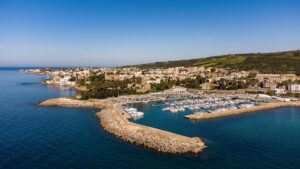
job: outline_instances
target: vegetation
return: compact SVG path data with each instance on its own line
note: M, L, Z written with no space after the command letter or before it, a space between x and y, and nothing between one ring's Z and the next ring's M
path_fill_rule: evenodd
M73 76L68 80L73 82L76 81L76 77Z
M197 76L196 79L188 79L190 78L180 81L177 82L177 85L183 86L187 88L196 89L201 89L201 85L200 87L201 84L206 82L207 80L206 78L199 76Z
M230 80L220 79L222 80L218 81L218 85L217 89L224 90L233 90L244 89L248 87L248 84L247 83L243 81L234 80Z
M148 64L134 65L143 69L152 68L167 68L181 66L198 66L218 68L222 67L227 68L238 70L257 70L263 73L295 73L300 75L300 49L295 51L291 51L271 53L257 53L239 54L216 56L212 57L195 59L185 60L170 61L164 62L157 62Z
M81 98L85 100L91 98L103 99L109 97L116 97L120 95L132 94L136 94L136 91L129 88L126 86L134 80L136 80L136 79L121 81L106 81L104 75L92 75L85 81L89 81L90 83L86 85L88 90L86 91L82 91L80 92ZM83 80L78 83L83 84Z
M275 95L275 91L269 90L265 93L270 96L274 96Z
M128 88L128 84L133 83L141 83L142 79L140 78L135 78L129 79L122 81L109 81L105 80L105 76L103 75L93 75L86 79L78 80L77 83L80 86L86 86L88 90L84 91L81 91L79 94L81 95L81 99L85 100L88 99L93 98L102 99L110 97L116 97L120 95L138 94L135 89ZM200 84L205 82L206 80L205 78L198 76L197 75L196 79L188 79L180 81L178 80L172 80L168 79L164 81L163 81L159 84L152 84L151 87L151 91L156 92L163 91L171 88L176 85L184 86L184 87L196 89L201 89Z
M287 92L289 93L285 94L285 96L290 97L300 98L300 93L293 93Z
M159 84L152 84L151 86L151 90L155 92L163 91L171 88L175 85L176 85L176 81L166 80L167 81L163 81Z
M157 92L166 90L172 88L174 86L181 86L192 89L201 89L201 84L206 82L206 78L199 76L198 76L194 79L192 79L188 78L184 80L169 80L163 81L159 84L153 84L151 85L152 91Z

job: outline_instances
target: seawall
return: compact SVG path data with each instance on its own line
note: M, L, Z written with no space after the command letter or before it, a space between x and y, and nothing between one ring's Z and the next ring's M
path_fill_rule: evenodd
M52 106L75 107L90 107L99 108L102 110L95 115L100 119L100 123L106 131L112 134L125 141L161 152L177 154L188 153L198 153L202 151L205 147L205 145L200 138L196 137L192 138L173 133L150 127L138 124L128 121L129 116L128 115L119 104L115 104L107 100L90 100L86 101L66 98L58 98L45 101L39 104L42 106Z
M197 114L198 113L187 115L186 114L185 118L193 120L201 120L218 118L222 117L231 116L248 113L252 112L256 112L273 109L284 107L300 107L300 101L294 101L292 102L280 102L268 103L260 105L247 108L245 108L230 110L221 112Z

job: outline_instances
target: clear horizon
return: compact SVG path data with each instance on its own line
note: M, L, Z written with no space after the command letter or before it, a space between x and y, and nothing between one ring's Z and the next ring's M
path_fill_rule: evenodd
M136 0L123 1L119 0L105 1L87 1L47 0L43 1L33 0L24 1L18 0L1 0L0 5L0 67L108 67L162 61L198 58L217 55L241 53L272 52L294 50L298 50L300 42L300 9L300 1L293 0L279 1L269 0L261 1L217 0L211 1L205 0L201 1L191 0L140 1Z

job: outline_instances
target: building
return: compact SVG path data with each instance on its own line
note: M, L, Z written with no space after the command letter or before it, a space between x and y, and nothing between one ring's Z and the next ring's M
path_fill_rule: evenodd
M271 96L264 94L259 94L258 93L257 98L264 99L271 99Z
M151 85L148 83L143 83L139 84L135 83L131 83L127 84L127 86L128 88L136 90L136 92L143 93L150 91L151 91Z
M172 88L166 91L167 92L176 93L180 94L178 93L183 93L187 92L187 88L179 86L173 86Z
M119 77L120 78L118 74L110 73L105 73L105 80L110 81L119 81Z
M288 90L293 93L300 93L300 84L292 84L288 85Z
M294 74L258 74L257 73L256 78L259 82L263 82L267 80L272 81L278 83L280 83L284 81L293 81L297 80L297 76Z
M137 92L144 93L150 91L151 91L151 85L148 83L141 83L143 84L138 84L136 85L137 89Z
M286 88L284 87L279 87L281 88L277 88L273 91L275 91L275 94L279 95L282 94L286 94Z
M275 90L277 86L277 84L275 82L267 80L267 81L264 82L264 88L271 90Z

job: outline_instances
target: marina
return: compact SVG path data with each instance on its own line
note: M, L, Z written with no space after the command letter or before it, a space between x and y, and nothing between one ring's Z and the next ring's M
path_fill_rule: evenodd
M194 113L208 113L225 111L230 110L238 109L246 107L252 107L257 105L257 103L253 101L249 100L240 99L224 98L195 98L191 99L186 99L174 100L166 101L163 105L165 106L161 109L164 111L168 111L173 113L182 112L188 110L193 112Z

